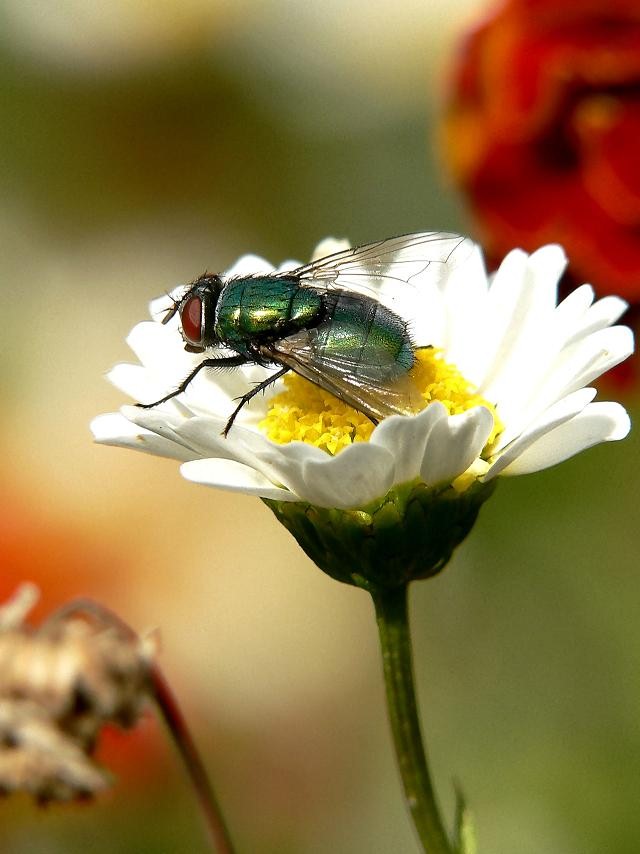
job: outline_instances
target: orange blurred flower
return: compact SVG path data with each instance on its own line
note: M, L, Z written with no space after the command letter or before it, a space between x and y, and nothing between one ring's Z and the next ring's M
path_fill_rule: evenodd
M631 302L640 303L640 4L634 0L508 0L470 34L461 48L444 124L444 154L456 180L470 200L482 241L493 256L500 257L515 245L532 250L548 242L561 242L571 259L574 278L592 282L601 293L616 292Z

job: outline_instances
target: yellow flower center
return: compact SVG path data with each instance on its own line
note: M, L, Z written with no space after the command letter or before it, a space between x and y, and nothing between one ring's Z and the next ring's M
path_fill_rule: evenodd
M296 440L315 445L334 455L353 442L368 441L374 428L369 418L317 385L293 373L288 373L284 379L285 389L270 400L267 415L258 425L272 441L283 444ZM458 414L478 405L485 406L493 413L494 427L485 449L492 445L503 428L494 406L477 393L470 382L466 380L457 368L443 359L440 351L434 348L421 348L416 351L416 363L411 372L411 376L424 402L422 408L432 401L439 400L451 415Z

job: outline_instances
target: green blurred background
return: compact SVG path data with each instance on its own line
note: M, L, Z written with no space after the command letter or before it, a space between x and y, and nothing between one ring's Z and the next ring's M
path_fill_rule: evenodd
M147 300L207 269L222 269L247 250L274 260L306 258L318 239L330 234L362 242L417 229L469 230L462 204L448 185L437 152L437 121L455 41L484 7L483 1L304 3L281 0L128 2L3 0L0 9L0 261L3 313L0 379L4 523L0 554L7 571L2 593L27 574L40 584L46 605L79 593L98 595L140 630L161 626L164 669L183 700L241 852L264 854L417 852L401 796L387 729L372 607L364 594L323 577L256 499L210 491L183 482L174 463L92 444L87 424L95 414L116 409L124 400L102 377L112 363L130 358L123 337L146 312ZM413 587L412 604L422 714L439 793L450 816L454 781L461 783L475 814L481 854L638 854L640 833L640 686L638 437L595 449L554 470L502 483L471 536L442 576ZM35 809L21 798L0 803L0 850L9 854L206 852L204 835L181 769L152 719L143 721L140 733L113 743L105 758L119 773L117 785L93 806Z

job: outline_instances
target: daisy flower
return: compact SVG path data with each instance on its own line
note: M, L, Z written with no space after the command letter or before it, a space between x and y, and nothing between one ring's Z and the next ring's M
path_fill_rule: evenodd
M552 466L597 443L625 438L630 428L629 416L618 402L593 402L596 392L588 384L631 354L634 340L628 327L614 325L627 306L623 300L610 296L595 302L592 287L584 284L557 305L557 284L567 261L560 246L548 245L531 254L512 250L492 277L486 274L479 249L466 240L472 251L444 262L437 278L423 282L422 311L411 318L413 337L431 346L418 351L415 371L425 408L411 416L392 415L375 426L369 419L319 387L292 373L244 406L227 436L222 435L237 398L276 370L250 364L226 371L202 370L183 393L148 411L131 405L92 421L95 440L177 459L184 477L198 483L247 493L282 502L302 502L321 508L360 508L385 495L392 488L418 479L428 487L451 483L461 492L476 480L487 484L499 475L525 474ZM136 324L127 340L141 364L119 364L109 373L110 382L137 401L151 402L177 386L207 354L186 352L177 315L165 326L160 322L184 288L151 303L152 320ZM274 267L261 258L246 254L222 278L274 271ZM317 246L314 259L342 250L347 244L329 239ZM283 271L300 265L289 261L276 269Z
M316 250L317 265L302 269L335 287L370 295L408 324L388 328L371 320L366 332L383 339L389 328L410 337L413 348L406 369L413 395L403 414L386 414L378 420L376 394L385 383L363 358L367 382L358 387L352 359L347 390L340 399L326 390L333 378L340 392L342 349L325 374L313 374L323 387L295 373L275 377L287 360L270 368L250 363L226 371L206 367L184 382L213 351L193 352L184 342L205 340L207 316L202 303L183 287L151 304L152 320L135 325L127 340L140 363L116 365L108 377L123 392L150 408L128 406L93 420L92 429L97 442L128 447L179 460L184 478L202 484L261 496L323 572L372 594L380 635L389 714L407 802L424 850L447 854L453 850L437 805L422 744L413 683L407 612L408 582L438 573L473 526L482 503L489 497L500 477L528 473L554 465L597 443L625 438L630 428L628 415L618 402L596 402L591 382L633 352L632 331L616 324L627 304L612 295L595 302L592 286L583 285L558 304L557 289L567 259L559 246L548 245L531 254L512 250L492 277L487 275L479 247L456 234L410 235L349 252L344 243L327 239ZM220 280L275 272L273 267L261 258L244 255ZM275 381L239 410L229 430L237 401L272 375ZM308 338L312 355L326 355L318 325ZM359 394L365 405L356 409L347 404ZM352 327L343 329L348 345L353 345ZM238 315L243 311L242 292L234 305ZM290 261L277 270L293 270L301 266ZM368 394L375 421L365 415ZM269 345L285 347L288 337ZM354 271L354 257L365 267Z

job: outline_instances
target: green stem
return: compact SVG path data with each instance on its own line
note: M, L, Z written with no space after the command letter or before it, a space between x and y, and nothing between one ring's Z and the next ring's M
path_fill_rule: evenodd
M388 710L398 764L404 788L406 802L424 851L430 854L453 854L436 802L423 745L417 711L414 683L411 642L409 633L407 603L407 585L398 588L372 593L375 606L381 646Z

